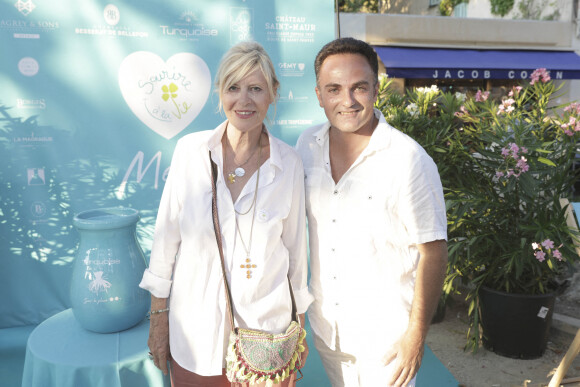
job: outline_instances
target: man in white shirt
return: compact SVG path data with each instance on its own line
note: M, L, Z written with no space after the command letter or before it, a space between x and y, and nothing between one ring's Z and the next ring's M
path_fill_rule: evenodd
M427 331L440 296L447 260L445 203L437 168L433 161L414 140L387 124L383 115L373 107L378 94L378 62L374 50L367 43L351 38L342 38L329 43L318 54L315 63L317 96L329 122L307 129L296 143L305 168L306 202L310 239L311 280L310 289L315 299L308 312L316 346L333 386L414 386L416 374L420 367Z

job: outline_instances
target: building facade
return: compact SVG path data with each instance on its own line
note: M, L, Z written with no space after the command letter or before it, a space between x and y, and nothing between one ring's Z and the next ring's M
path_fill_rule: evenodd
M382 10L389 12L380 14L340 13L338 29L340 36L352 36L367 42L375 47L384 66L383 70L391 77L400 88L407 86L428 86L432 84L459 91L486 89L498 95L529 76L536 67L547 67L553 79L564 83L562 98L555 103L580 100L580 56L576 55L580 48L579 30L577 20L578 0L554 0L552 8L543 7L542 15L560 13L560 19L551 21L515 19L518 15L517 0L513 10L502 18L491 15L490 0L472 0L462 5L461 17L439 17L438 5L432 0L401 1L391 2L382 0ZM521 0L533 5L541 4L543 0Z

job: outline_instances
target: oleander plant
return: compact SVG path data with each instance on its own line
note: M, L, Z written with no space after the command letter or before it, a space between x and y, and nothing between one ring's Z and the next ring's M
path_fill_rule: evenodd
M449 262L443 295L462 291L469 302L470 326L467 347L476 351L480 341L478 292L481 286L508 293L525 294L541 294L557 292L579 258L575 248L579 235L567 226L567 206L562 205L560 199L571 199L579 170L574 167L580 130L580 103L558 106L553 104L562 85L556 86L545 69L536 69L528 80L513 88L500 99L491 99L488 91L479 90L471 95L443 92L436 87L407 89L403 96L391 89L389 79L381 76L379 97L376 104L391 125L408 134L424 147L438 165L444 191L447 209L449 242Z

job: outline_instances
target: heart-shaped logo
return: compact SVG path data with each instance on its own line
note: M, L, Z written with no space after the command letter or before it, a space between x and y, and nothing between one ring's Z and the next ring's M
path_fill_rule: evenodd
M135 115L152 130L167 139L171 139L185 128L198 116L206 102L211 88L211 76L209 68L203 59L191 53L179 53L171 57L165 62L156 54L144 51L139 51L131 54L124 59L119 68L118 79L121 92L126 102Z

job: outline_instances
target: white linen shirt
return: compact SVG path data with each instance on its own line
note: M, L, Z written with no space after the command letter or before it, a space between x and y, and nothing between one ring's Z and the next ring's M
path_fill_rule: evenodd
M223 178L221 140L227 124L227 120L212 131L205 131L186 135L177 142L158 211L149 267L144 274L140 286L160 298L170 297L169 327L171 355L183 368L204 376L221 375L225 362L225 351L230 330L220 259L213 226L210 152L214 161L218 166L217 201L226 267L233 299L235 323L241 327L258 329L274 333L284 332L290 323L292 307L287 278L289 277L293 288L298 313L304 313L313 299L307 288L307 255L303 168L300 158L292 147L269 135L270 157L261 165L252 243L248 246L253 211L237 216L243 241L250 250L251 263L256 265L249 280L240 265L245 264L246 254L236 230L234 207L241 214L248 209L254 197L256 173L248 180L235 204Z
M309 321L314 332L332 349L336 349L336 335L340 334L340 351L380 360L386 351L406 330L413 297L416 271L419 259L417 244L446 239L446 215L442 189L436 165L419 144L406 135L387 124L381 113L375 109L375 115L379 120L368 145L336 185L332 177L329 156L329 122L307 129L298 140L297 149L303 160L305 172L306 203L309 233L311 274L310 289L315 299L308 311Z

